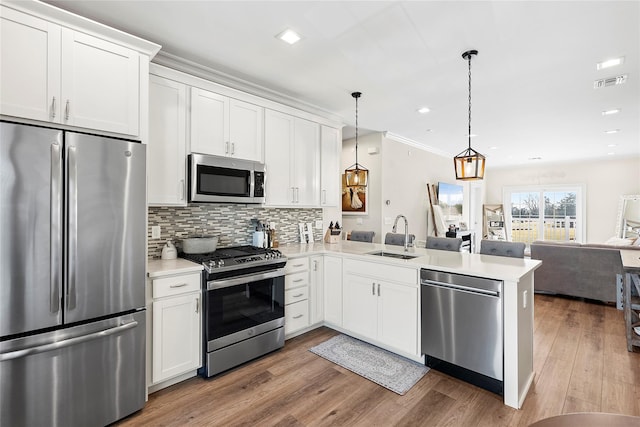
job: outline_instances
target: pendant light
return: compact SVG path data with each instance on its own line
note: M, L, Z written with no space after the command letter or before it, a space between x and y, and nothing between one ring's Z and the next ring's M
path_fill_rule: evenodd
M471 148L471 62L471 58L479 53L477 50L470 50L462 53L462 58L468 61L468 86L469 90L468 101L468 148L453 158L457 180L480 180L484 178L485 160L484 156Z
M369 170L358 163L358 100L362 94L359 92L354 92L350 95L355 99L355 157L356 162L345 170L346 187L363 187L367 186L368 174Z

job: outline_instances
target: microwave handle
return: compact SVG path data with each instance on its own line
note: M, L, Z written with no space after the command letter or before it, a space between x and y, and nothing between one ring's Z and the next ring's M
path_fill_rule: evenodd
M253 170L251 170L248 177L249 195L251 197L253 197L255 194L255 171Z

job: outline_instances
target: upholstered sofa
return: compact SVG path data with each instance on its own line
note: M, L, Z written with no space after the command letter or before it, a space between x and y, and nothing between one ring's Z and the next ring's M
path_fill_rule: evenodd
M640 246L620 246L600 244L583 244L572 242L556 242L536 241L531 244L531 259L542 260L542 265L534 272L534 287L536 292L544 292L585 298L609 302L616 302L617 290L616 282L618 274L622 274L622 264L620 256L620 249L638 250L640 255Z

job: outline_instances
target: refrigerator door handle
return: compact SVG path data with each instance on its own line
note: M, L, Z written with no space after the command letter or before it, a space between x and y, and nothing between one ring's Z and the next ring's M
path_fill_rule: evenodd
M76 278L77 248L78 243L77 234L78 227L77 220L78 214L77 210L78 204L77 185L77 169L76 146L69 146L67 151L68 201L67 209L68 215L68 228L67 269L67 282L68 286L67 293L67 309L70 310L76 307Z
M55 142L51 144L50 187L50 289L50 309L51 313L57 313L60 308L60 286L61 282L60 259L61 237L60 233L62 222L62 208L61 191L62 173L60 144Z
M104 330L84 335L42 345L4 353L0 353L0 362L11 360L55 350L63 348L116 334L135 328L138 324L137 320Z

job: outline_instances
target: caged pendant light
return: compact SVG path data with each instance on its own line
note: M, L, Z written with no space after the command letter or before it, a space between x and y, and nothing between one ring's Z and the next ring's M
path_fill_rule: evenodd
M471 148L471 62L471 58L479 53L477 50L469 50L462 54L463 59L468 60L468 86L469 90L468 101L468 148L453 158L457 180L480 180L484 178L485 160L484 156Z
M350 95L355 99L356 108L355 106L355 158L356 162L345 170L346 187L366 187L368 178L368 169L367 169L358 163L358 100L361 95L361 92L354 92Z

